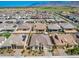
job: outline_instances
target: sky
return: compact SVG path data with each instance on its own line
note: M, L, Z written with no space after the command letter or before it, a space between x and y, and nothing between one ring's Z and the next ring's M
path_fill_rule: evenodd
M77 1L0 1L0 7L25 7L38 6L79 6L79 2Z

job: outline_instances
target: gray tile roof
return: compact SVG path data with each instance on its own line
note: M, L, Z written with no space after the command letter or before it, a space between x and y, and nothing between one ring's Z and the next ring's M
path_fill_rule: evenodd
M23 23L25 24L18 25L17 29L27 29L28 30L32 28L32 25L28 23Z
M27 22L34 22L34 19L29 19L27 20L25 21Z
M48 29L52 29L50 30L57 29L61 29L61 27L57 24L49 24L48 27Z
M75 28L74 25L73 25L70 23L61 23L59 24L62 28L67 29L74 29Z
M44 19L48 22L51 22L49 21L55 22L55 20L53 19Z

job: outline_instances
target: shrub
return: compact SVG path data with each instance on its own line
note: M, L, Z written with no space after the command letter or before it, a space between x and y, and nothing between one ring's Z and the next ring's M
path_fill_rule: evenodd
M6 32L2 33L2 34L4 37L9 38L11 34L12 33Z
M79 47L74 47L73 49L69 49L65 52L71 55L79 55Z

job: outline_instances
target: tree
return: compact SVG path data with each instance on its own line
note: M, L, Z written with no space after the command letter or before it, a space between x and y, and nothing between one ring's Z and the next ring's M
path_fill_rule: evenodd
M69 49L65 52L68 53L70 55L79 55L79 47L74 47L73 49Z

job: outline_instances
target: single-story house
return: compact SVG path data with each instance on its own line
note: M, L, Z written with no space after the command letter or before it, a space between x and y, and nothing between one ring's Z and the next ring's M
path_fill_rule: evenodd
M53 19L45 19L47 23L55 23L57 22Z
M64 31L64 32L69 33L73 33L78 31L75 30L75 26L70 23L59 23L59 24L62 28Z
M71 47L72 46L78 45L77 44L75 40L71 34L53 34L51 35L53 39L52 39L54 42L56 46L61 46L59 47L63 46L67 46L67 45Z
M4 48L4 47L7 48L17 49L21 49L25 48L26 44L24 43L26 42L28 38L28 34L11 34L11 35L4 43L1 47Z
M8 19L10 20L5 20L4 23L9 24L15 24L16 22L16 20L14 19Z
M39 23L45 22L45 19L34 19L35 22L41 22Z
M40 23L35 23L33 29L35 31L46 31L46 24Z
M21 25L18 25L15 31L15 33L26 33L30 32L32 28L32 24L26 23L25 23Z
M57 24L48 24L48 30L49 32L56 31L61 31L61 27Z
M3 29L1 30L2 32L7 31L12 32L16 29L17 25L13 24L5 24L4 22L3 26L4 25Z
M34 50L37 49L38 51L41 47L41 49L47 49L45 48L50 49L52 47L52 43L48 35L44 34L33 34L31 38L31 40L29 46L30 47Z
M57 23L65 23L66 21L64 19L60 18L57 18L55 19Z
M25 23L34 23L35 21L35 19L27 19Z

